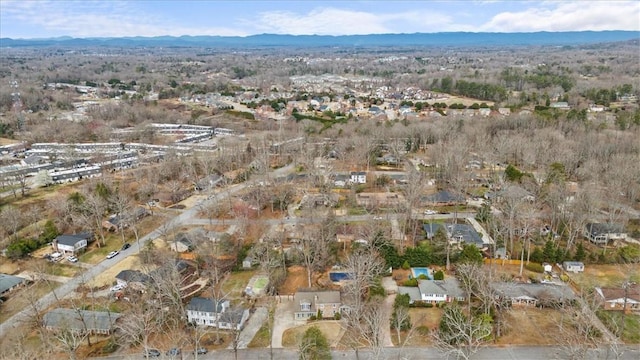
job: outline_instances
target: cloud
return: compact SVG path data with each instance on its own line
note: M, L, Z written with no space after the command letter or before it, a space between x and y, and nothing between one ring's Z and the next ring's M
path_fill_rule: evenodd
M72 2L50 1L19 1L3 0L2 9L4 13L3 18L10 19L25 26L38 29L49 36L56 36L65 35L77 37L107 37L171 35L178 36L187 34L196 35L247 35L236 29L221 27L193 27L180 24L171 19L160 16L137 6L136 2L124 1L76 1ZM3 32L12 31L9 27L3 26ZM7 35L2 36L17 36L13 34Z
M640 30L640 2L634 1L577 1L567 2L549 1L540 3L534 7L530 7L522 11L500 13L480 27L480 31L512 32L554 31L609 30Z
M314 8L306 13L297 13L290 11L270 11L261 13L254 19L243 19L242 24L258 32L267 33L301 35L359 35L366 34L453 31L454 28L467 30L471 27L464 25L455 25L451 16L437 11L414 9L413 11L376 13L364 11L341 9L329 7Z

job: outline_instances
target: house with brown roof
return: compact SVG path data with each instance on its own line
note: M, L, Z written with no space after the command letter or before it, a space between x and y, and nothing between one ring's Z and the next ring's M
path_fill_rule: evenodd
M598 295L604 310L617 310L636 311L640 311L640 285L636 284L629 284L624 288L604 288L596 287L595 290Z

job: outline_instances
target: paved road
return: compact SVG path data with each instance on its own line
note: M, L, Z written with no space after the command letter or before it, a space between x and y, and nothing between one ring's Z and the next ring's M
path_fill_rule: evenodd
M565 359L569 358L562 347L542 347L528 346L524 347L514 346L507 347L489 347L483 348L471 358L475 360L531 360L554 359ZM434 348L396 348L384 348L379 359L410 360L443 359L444 355ZM246 349L238 351L238 360L299 360L297 349L273 349L273 357L271 357L269 349ZM635 360L640 359L640 348L636 346L625 346L621 355L617 357L605 348L590 350L583 359L588 360ZM360 350L358 359L353 351L332 351L332 359L359 360L365 360L372 359L370 351ZM200 355L197 359L210 360L235 360L234 352L230 349L220 351L213 351L206 355ZM106 360L117 360L140 359L140 354L99 358ZM192 359L192 355L184 355L183 360Z
M35 307L40 311L53 305L60 299L64 298L75 291L77 287L89 281L98 275L117 264L128 256L137 254L146 243L161 236L167 227L191 222L198 213L201 206L195 206L190 209L182 212L174 218L169 220L164 224L132 244L130 248L121 252L119 255L111 259L107 259L87 270L81 274L71 279L54 290L41 298L36 302ZM31 316L33 309L29 308L14 315L0 324L0 339L9 332ZM258 177L254 180L233 186L212 196L208 199L200 202L203 205L221 200L230 195L240 191L262 179ZM292 164L271 172L266 176L280 176L288 174L294 168Z

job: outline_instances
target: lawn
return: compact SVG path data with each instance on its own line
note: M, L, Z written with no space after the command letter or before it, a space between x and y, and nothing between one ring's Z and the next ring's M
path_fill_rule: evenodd
M283 334L282 343L284 348L296 348L298 345L304 333L309 327L314 326L318 327L327 339L330 346L335 347L344 333L344 329L339 321L332 320L328 321L324 320L303 325L288 329Z
M38 299L59 286L61 284L51 281L38 281L24 288L16 290L9 295L7 300L2 304L2 310L0 313L0 324L17 313L29 307L30 302Z
M559 323L562 318L562 311L554 309L520 308L514 309L507 311L504 319L507 325L507 329L497 341L497 345L528 345L532 346L539 345L551 345L558 344L563 340ZM570 330L566 327L562 331L566 332Z
M574 281L585 290L595 287L619 287L625 281L640 282L640 264L622 265L617 264L611 265L595 265L587 264L583 273L569 274L572 280Z
M636 314L625 314L625 325L622 340L626 343L631 343L636 344L640 343L640 315ZM619 327L622 322L622 312L618 311L612 311L598 310L596 313L597 315L612 333L617 334L619 333Z
M222 286L222 293L227 294L228 298L233 299L242 297L244 291L249 281L256 271L239 271L237 272L233 272L223 281Z

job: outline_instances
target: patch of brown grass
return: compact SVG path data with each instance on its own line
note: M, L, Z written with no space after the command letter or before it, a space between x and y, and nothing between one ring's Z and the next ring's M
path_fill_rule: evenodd
M619 286L630 277L630 281L640 281L640 264L634 264L626 265L614 264L612 265L585 265L585 269L583 273L569 274L570 278L575 281L577 285L585 290L598 286L599 287L615 287Z
M0 313L0 324L17 313L29 307L31 302L40 298L60 285L59 283L48 281L39 281L25 287L14 291L8 295L8 299L2 304L2 310Z
M303 266L291 266L287 268L287 277L285 281L278 289L279 294L284 295L290 294L294 294L299 288L308 288L308 282L306 270Z
M496 342L500 345L552 345L560 343L562 336L560 328L558 324L562 316L561 314L562 310L550 309L526 308L515 308L510 310L506 314L505 322L509 327ZM562 332L572 331L569 327L565 326Z
M282 340L283 347L288 348L293 348L297 347L305 331L312 326L319 328L320 330L327 339L330 346L334 348L342 337L344 330L339 321L318 321L285 330Z

